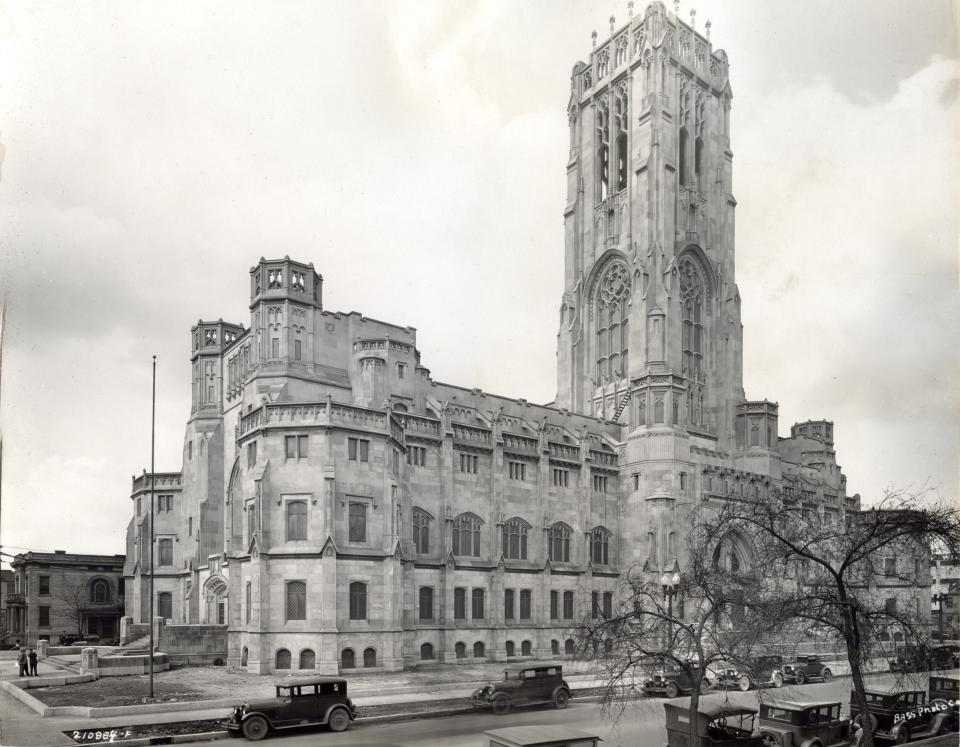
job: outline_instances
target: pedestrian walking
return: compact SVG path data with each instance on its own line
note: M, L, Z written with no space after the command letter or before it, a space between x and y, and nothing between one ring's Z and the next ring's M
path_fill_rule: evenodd
M28 658L26 649L21 647L19 651L17 662L18 662L19 674L20 677L28 676Z
M36 651L31 650L28 652L29 668L29 674L32 676L38 676L37 670L37 666L38 658Z

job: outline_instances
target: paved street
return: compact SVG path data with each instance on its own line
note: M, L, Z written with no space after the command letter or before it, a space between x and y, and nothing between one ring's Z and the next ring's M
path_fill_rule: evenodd
M435 747L480 747L483 743L482 734L485 730L513 726L541 724L568 724L573 727L595 731L605 739L605 747L621 745L651 747L665 743L663 699L649 699L628 704L618 718L601 713L596 703L573 704L563 712L548 708L518 710L501 717L484 713L383 724L356 724L346 733L334 734L322 728L273 735L270 740L294 747L313 745L349 745L353 747L404 747L416 745ZM759 695L765 699L813 700L834 699L842 703L844 712L848 711L850 684L848 678L836 678L833 682L784 687L779 690L763 690ZM731 702L757 704L758 692L747 693L731 692L711 694L710 699L729 698ZM897 681L890 674L869 678L868 683L889 685ZM925 674L916 682L904 683L908 687L926 687ZM210 743L190 742L197 745Z

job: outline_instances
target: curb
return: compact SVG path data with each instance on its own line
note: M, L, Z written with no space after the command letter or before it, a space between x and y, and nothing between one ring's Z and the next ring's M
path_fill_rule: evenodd
M356 719L356 724L372 724L398 722L462 715L479 711L470 705L465 707L431 711L415 712L405 712L375 716L363 717ZM193 741L212 741L229 738L231 734L226 730L211 732L168 736L135 738L128 740L120 740L109 743L118 747L140 747L150 745L178 743ZM602 696L584 696L575 698L577 702L599 701Z

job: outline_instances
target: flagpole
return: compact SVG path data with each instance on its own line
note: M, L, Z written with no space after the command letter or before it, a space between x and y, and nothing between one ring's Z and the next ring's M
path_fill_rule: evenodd
M155 467L154 463L155 455L155 414L156 392L156 355L154 355L152 365L152 392L151 415L151 457L150 480L150 562L149 593L150 597L149 610L150 615L149 624L149 697L152 701L154 695L154 552L154 517L155 513L154 498Z

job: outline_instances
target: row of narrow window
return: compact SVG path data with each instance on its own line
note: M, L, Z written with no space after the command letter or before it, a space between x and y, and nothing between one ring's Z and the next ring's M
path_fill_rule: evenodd
M378 666L377 653L374 648L368 647L362 653L362 659L352 647L343 649L340 656L340 669L345 670L360 668L374 668ZM505 643L505 652L507 657L529 657L533 655L531 640L521 640L519 654L514 641L508 639ZM316 668L316 653L311 649L303 649L298 656L298 670L310 670ZM287 648L280 648L275 655L275 670L288 670L292 668L292 654ZM419 649L420 659L424 661L433 661L436 657L434 644L424 642ZM472 645L470 652L473 658L480 659L486 656L485 642L477 641ZM455 644L455 656L459 659L467 658L467 643L460 641ZM572 656L575 652L575 642L571 637L563 641L563 654ZM551 642L551 655L561 655L561 642L554 638ZM241 666L247 666L249 653L246 646L241 651ZM610 641L605 641L604 646L605 651L609 652L612 647Z

